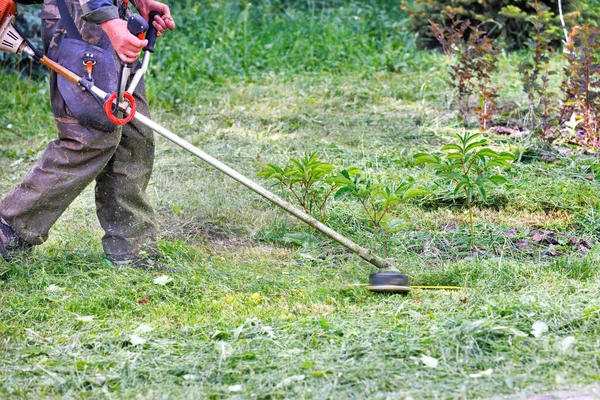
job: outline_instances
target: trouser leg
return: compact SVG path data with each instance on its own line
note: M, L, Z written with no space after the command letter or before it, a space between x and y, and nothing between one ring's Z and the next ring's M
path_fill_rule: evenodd
M152 171L154 159L154 138L152 130L134 121L123 127L121 141L114 154L104 169L96 178L96 204L99 221L105 232L102 242L105 253L111 259L118 261L131 260L140 256L140 251L153 251L156 237L154 212L147 199L146 190ZM142 81L135 94L138 112L148 116L149 109Z
M15 231L24 240L32 244L41 244L47 239L49 230L69 205L81 192L104 168L115 153L121 137L121 128L111 133L102 132L82 126L74 119L70 118L56 87L56 74L51 74L51 90L53 106L55 110L56 122L59 131L58 138L49 143L45 151L26 176L21 184L14 188L0 203L0 215Z

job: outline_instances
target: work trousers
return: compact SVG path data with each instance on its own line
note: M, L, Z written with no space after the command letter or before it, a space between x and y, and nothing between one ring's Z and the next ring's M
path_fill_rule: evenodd
M138 258L141 251L153 251L155 239L154 213L145 193L152 171L154 159L154 138L151 130L134 121L109 133L99 131L91 127L81 125L72 115L58 89L56 73L50 73L50 88L51 102L58 130L58 138L50 142L42 156L31 169L22 183L14 188L0 203L0 217L6 221L22 239L32 244L41 244L47 239L49 230L72 202L91 182L95 181L95 195L97 216L105 233L102 242L106 255L117 262ZM62 24L56 19L43 19L42 33L47 54L52 57L53 49L60 45L60 40L65 34ZM76 17L81 11L78 1L70 0L69 6L84 40L98 43L104 34L98 25L86 23ZM143 81L134 93L138 112L148 116L149 110ZM134 68L139 68L139 63Z

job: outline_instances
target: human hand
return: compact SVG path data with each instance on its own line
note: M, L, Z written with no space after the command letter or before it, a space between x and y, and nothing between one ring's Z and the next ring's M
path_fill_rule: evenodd
M141 40L129 32L126 21L119 19L113 19L100 24L109 38L117 54L122 61L126 63L133 63L139 56L143 48L148 44L148 40Z
M149 21L157 30L157 36L160 37L166 29L175 30L175 23L170 13L170 9L166 4L153 0L137 0L136 7L144 19L148 20L150 13L154 11L159 13L161 16L155 16L154 21Z

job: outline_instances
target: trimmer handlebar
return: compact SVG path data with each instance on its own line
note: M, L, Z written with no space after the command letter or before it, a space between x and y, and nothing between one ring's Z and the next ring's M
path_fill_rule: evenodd
M134 93L139 83L146 72L147 72L150 59L150 55L154 52L154 48L157 36L157 32L156 28L152 24L156 15L162 15L159 13L154 11L150 13L148 22L145 21L147 26L146 37L148 44L144 49L145 53L142 62L142 66L136 72L127 90L130 93Z
M137 14L132 14L128 19L127 23L127 27L130 33L142 40L144 39L144 34L149 30L149 24L141 15Z
M146 35L146 39L148 40L148 44L144 49L144 50L152 53L156 50L154 48L157 37L157 30L154 26L152 22L154 21L155 16L163 16L159 13L154 11L149 14L149 19L148 24L149 26Z

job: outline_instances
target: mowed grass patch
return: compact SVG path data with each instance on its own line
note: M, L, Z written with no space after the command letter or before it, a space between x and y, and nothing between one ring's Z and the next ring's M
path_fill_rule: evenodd
M475 255L466 248L469 238L463 203L445 200L445 192L398 209L397 214L411 223L390 238L390 254L416 285L456 285L464 288L458 291L414 291L406 297L373 295L361 288L373 268L319 236L224 176L160 139L155 174L149 191L162 227L161 247L166 265L174 271L148 272L106 266L100 246L101 231L95 219L92 190L87 190L59 221L48 243L35 251L33 260L24 264L4 264L2 271L2 358L0 384L4 394L40 397L99 396L159 398L176 397L342 398L387 397L444 398L537 393L556 388L575 388L597 380L598 289L598 246L585 255L572 247L555 257L547 254L548 244L524 252L507 232L515 228L521 240L533 229L549 229L564 235L583 236L573 225L597 190L575 159L517 164L512 187L476 207L477 240L486 251ZM263 162L282 162L305 151L321 151L328 159L393 174L413 174L427 181L431 173L410 166L411 152L438 148L448 135L430 125L415 125L410 119L414 110L384 91L357 107L348 107L333 94L329 112L318 122L296 127L281 115L295 115L298 122L319 112L312 100L297 95L306 82L269 79L260 84L263 95L243 97L231 106L231 94L241 90L237 84L213 93L213 101L192 112L157 114L157 120L249 176L259 171ZM367 247L377 246L357 203L333 202L328 223ZM256 116L267 112L270 121L283 120L277 132L265 130ZM346 76L349 92L368 87L369 78ZM29 160L20 165L4 164L3 171L21 177ZM549 331L536 338L532 333L535 321L545 322ZM341 130L335 119L355 121ZM164 274L171 279L164 285L153 282ZM276 106L292 99L294 107ZM326 81L308 75L307 82ZM507 146L501 137L497 146ZM437 369L427 357L437 360Z
M464 291L415 291L406 297L373 295L347 282L362 281L364 271L353 261L333 265L292 255L261 255L251 250L213 257L186 245L187 256L171 264L179 269L165 286L154 282L158 274L106 267L98 256L67 255L40 257L28 266L12 267L3 271L2 300L2 388L4 395L51 396L99 396L106 392L120 398L136 396L159 398L186 395L198 398L210 396L333 398L389 396L444 397L487 397L492 393L533 393L553 387L588 383L597 378L598 274L567 276L564 264L538 265L497 260L452 263L430 271L414 271L424 283L465 284ZM530 334L536 321L546 322L549 331L537 338ZM597 254L571 264L597 264ZM424 356L437 359L437 368L427 367ZM479 378L469 376L488 371Z

